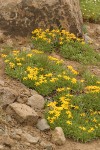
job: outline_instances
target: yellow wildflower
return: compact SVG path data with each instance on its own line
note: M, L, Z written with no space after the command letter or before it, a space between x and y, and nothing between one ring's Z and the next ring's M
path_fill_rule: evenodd
M15 64L11 62L9 64L11 68L14 68L15 66Z
M84 131L86 131L86 128L81 126L79 128Z
M95 130L92 126L88 131L88 133L90 133L94 131Z
M80 116L85 117L87 115L85 113L81 113Z
M44 75L47 77L52 77L54 75L51 73L49 73Z
M65 88L59 88L55 91L60 92L61 92L65 90Z
M69 125L72 125L72 122L68 120L68 121L65 122Z
M8 56L5 54L1 54L2 59L3 58L6 58Z
M72 78L71 82L74 84L78 81L74 78Z
M4 62L6 63L10 61L8 60L7 58Z
M17 66L22 66L22 64L21 63L17 63Z
M97 121L94 117L93 122L95 122L96 124Z
M28 78L27 77L23 77L23 80L27 80Z
M83 79L79 81L82 83L85 81Z
M27 57L32 57L32 54L27 54Z
M51 77L50 82L54 82L53 83L57 81L59 79L57 78L52 78Z
M98 84L100 84L100 81L95 82Z
M33 49L32 52L38 54L43 54L44 52L39 50Z

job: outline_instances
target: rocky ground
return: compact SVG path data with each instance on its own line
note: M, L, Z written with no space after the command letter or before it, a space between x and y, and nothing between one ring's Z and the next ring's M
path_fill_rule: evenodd
M83 143L76 142L72 140L64 137L63 132L60 128L56 128L55 131L52 131L44 118L44 111L45 99L36 92L36 91L29 89L18 81L7 76L4 72L4 64L2 59L0 57L0 150L99 150L100 148L100 140L94 140L94 141L83 144ZM30 43L30 41L28 37L27 38L17 37L13 38L9 36L4 36L3 31L1 31L0 34L0 53L5 48L9 51L9 47L20 48L26 47L24 48L29 49L32 47ZM100 25L88 24L87 23L88 37L85 38L91 38L93 41L96 51L100 52L100 44L99 46L100 39L99 35L100 35ZM88 66L92 73L96 74L96 75L100 76L100 71L99 67L95 66ZM70 64L75 68L79 67L79 64L71 61L67 61L66 64Z

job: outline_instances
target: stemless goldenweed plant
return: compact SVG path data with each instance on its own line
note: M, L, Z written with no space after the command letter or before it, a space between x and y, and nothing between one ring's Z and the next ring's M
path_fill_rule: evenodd
M68 31L64 30L55 29L51 30L47 29L46 30L38 29L34 29L36 30L32 31L32 41L35 47L35 48L39 48L40 49L41 47L41 50L50 52L55 49L56 49L56 51L60 49L58 48L62 47L60 46L71 41L77 41L83 43L81 44L85 44L83 39L80 39L76 37L73 33L69 33Z
M60 125L63 129L66 137L72 137L76 140L80 140L84 142L100 137L100 116L99 118L100 112L100 80L96 77L87 73L87 72L83 74L74 69L71 65L67 66L65 65L64 60L52 56L50 52L54 51L60 54L65 58L72 59L70 60L75 60L86 63L91 62L98 62L100 56L91 50L92 49L88 50L89 46L84 43L83 39L78 39L75 35L68 32L64 30L54 30L50 31L48 29L44 31L41 29L37 29L32 32L33 45L38 49L33 49L29 51L24 50L14 50L9 52L9 54L5 53L1 55L4 60L5 64L5 70L8 75L19 80L23 83L28 87L36 90L40 94L45 96L47 100L49 96L52 101L50 102L48 101L46 105L49 109L46 113L46 117L52 129L53 128Z
M34 29L36 30L32 31L32 38L33 46L37 49L41 49L42 51L51 53L53 51L60 54L62 56L67 59L78 61L81 63L87 64L91 63L93 64L97 64L99 62L100 56L100 55L93 50L89 45L85 43L83 39L77 38L74 34L67 32L69 31L64 30L52 29L54 30L45 29L47 30L38 29Z
M57 126L61 126L64 130L65 136L69 137L73 137L76 140L80 140L84 142L88 141L92 139L97 138L100 136L100 116L99 118L100 112L100 80L94 76L92 76L85 74L84 73L83 78L79 78L80 73L77 71L71 66L66 66L64 65L64 61L55 57L46 54L45 55L43 51L36 50L38 49L34 49L30 51L29 52L24 50L22 51L16 50L12 51L9 55L3 54L1 55L4 59L6 66L5 70L8 75L14 78L18 79L30 88L32 88L36 90L41 94L45 96L51 96L52 102L48 102L47 107L49 107L48 113L47 111L46 113L46 117L52 129L53 128Z

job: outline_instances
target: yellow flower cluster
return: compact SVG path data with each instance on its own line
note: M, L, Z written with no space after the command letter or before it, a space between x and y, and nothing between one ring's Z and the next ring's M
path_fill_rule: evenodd
M92 126L90 129L86 129L86 127L82 126L78 127L83 131L87 131L89 133L93 132L95 130Z
M48 56L48 59L55 62L57 63L55 64L59 64L65 62L61 59L58 59L58 58L50 56Z
M9 66L12 68L16 67L14 66L16 65L12 62L9 62Z
M5 54L1 54L2 59L3 58L6 58L8 56Z
M69 42L71 40L75 40L82 43L83 45L83 42L84 44L83 39L78 38L72 33L67 32L69 31L64 30L54 29L50 31L51 30L47 29L45 31L41 29L34 29L36 30L32 31L32 38L33 40L37 40L42 39L42 40L47 42L50 43L54 43L55 41L59 43L61 45L65 42Z
M65 90L64 86L63 88L59 88L55 91L60 92L65 91Z
M49 84L51 81L51 83L55 83L55 84L61 80L70 81L71 84L75 84L77 83L77 79L69 77L66 72L62 72L61 74L54 75L56 74L50 72L46 73L47 74L41 72L41 71L45 71L45 70L44 68L40 68L36 67L32 68L33 67L28 66L25 72L26 72L26 74L23 78L23 80L30 80L35 81L35 84L33 84L37 87L45 83L45 84ZM64 88L65 87L61 88L60 87L55 91L60 92L61 92L65 90L69 90L72 88L68 87ZM17 63L17 65L21 66L22 65ZM55 61L56 61L56 59L54 59ZM58 60L57 58L57 62Z
M98 86L87 86L85 89L87 93L100 93L100 87Z
M21 52L18 50L13 50L12 52L15 57L17 55Z
M73 117L71 110L72 105L71 104L71 100L72 99L68 98L74 96L70 94L65 95L67 96L63 96L59 98L59 102L62 104L60 106L56 104L59 104L56 102L50 102L48 105L48 107L50 107L49 115L51 116L48 117L48 121L51 123L55 123L53 122L60 116L62 111L65 110L68 120L65 122L69 125L72 125L72 120L70 120L74 118ZM74 108L78 106L73 105L73 109Z
M67 66L68 68L73 74L78 75L79 73L79 72L75 70L72 66Z
M33 49L32 52L38 54L43 54L45 52L35 49Z

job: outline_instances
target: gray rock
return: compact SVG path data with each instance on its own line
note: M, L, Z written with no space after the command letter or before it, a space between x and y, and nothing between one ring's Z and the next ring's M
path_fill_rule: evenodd
M87 34L88 33L84 34L84 39L86 43L92 43L93 41L94 40L90 38Z
M39 109L43 109L45 104L44 98L40 95L38 94L34 94L34 95L28 98L27 106L28 105L32 107L32 108Z
M64 135L63 131L61 127L56 127L54 131L52 133L52 142L57 145L64 145L66 141L66 139Z
M48 124L46 119L40 119L42 120L38 120L38 121L37 125L36 125L38 129L42 131L49 130L50 128L50 126Z
M25 123L29 125L33 125L37 123L39 115L38 117L38 115L32 108L24 104L21 104L16 102L14 103L9 105L6 110L8 114L13 115L14 118L21 123Z
M40 28L46 29L49 28L57 28L61 27L70 31L76 34L78 33L82 33L82 25L83 23L79 0L16 0L5 0L7 1L0 0L0 28L6 30L8 34L19 35L29 35L33 29Z
M37 144L39 142L40 138L38 137L34 137L30 134L29 133L26 133L22 134L22 140L28 142L32 144Z
M0 87L0 103L3 108L5 106L12 103L17 99L18 95L16 91L11 89L7 87Z

